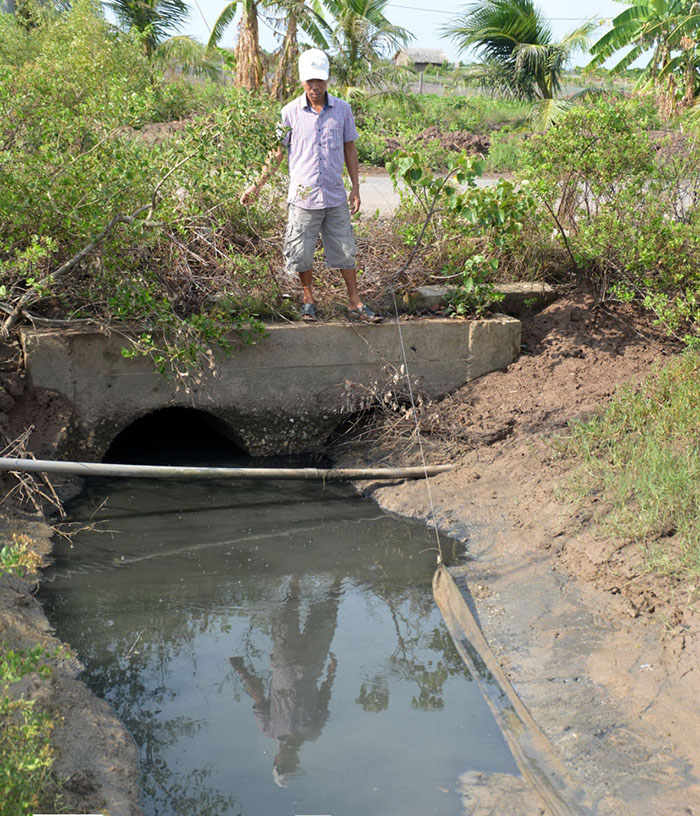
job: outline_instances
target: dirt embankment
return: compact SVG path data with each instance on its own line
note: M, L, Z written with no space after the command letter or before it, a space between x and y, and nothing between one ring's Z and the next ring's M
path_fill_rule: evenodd
M566 461L558 457L550 440L573 418L585 416L607 402L620 384L638 382L679 350L629 307L607 312L582 296L558 301L523 324L523 356L506 370L492 373L464 387L429 411L426 441L429 461L454 460L455 470L431 479L432 508L424 482L365 488L387 510L424 519L434 514L441 528L468 542L471 561L459 569L468 584L483 630L513 684L585 793L593 813L620 816L676 816L700 813L700 713L696 704L700 691L700 619L693 609L694 597L681 596L668 578L646 573L634 548L600 536L593 525L598 504L576 505L567 502L561 489L572 478ZM537 814L540 807L486 787L488 802L499 801L509 814ZM381 456L387 432L378 431L375 452Z
M472 382L430 409L425 419L427 453L431 461L453 460L455 469L431 480L432 509L424 482L367 486L365 490L390 511L426 519L433 513L442 529L467 542L471 560L461 569L468 583L482 628L516 689L588 797L592 812L606 816L676 816L700 813L700 714L696 708L700 688L698 622L690 598L680 598L666 580L644 573L630 549L598 537L591 523L597 507L567 505L559 491L569 477L566 462L555 457L549 438L564 429L568 420L590 413L610 399L619 384L639 381L678 350L628 307L609 313L582 297L562 299L523 323L523 355L507 369ZM78 736L59 750L77 787L95 788L82 795L89 811L90 796L104 799L117 779L112 815L137 813L133 791L134 746L109 717L59 688L50 702ZM472 780L464 794L473 814L528 816L542 812L525 791L506 789L507 780ZM47 638L46 626L27 591L4 590L0 596L0 620L6 629L16 615L18 631L25 631L23 606L37 619L37 639ZM364 439L352 446L346 456L375 463L384 456L398 460L393 418L377 431L371 445ZM18 388L12 411L13 422L30 424L32 402ZM88 763L87 753L98 748L109 757L96 768ZM50 436L60 424L60 406L42 431ZM91 733L94 748L84 748Z

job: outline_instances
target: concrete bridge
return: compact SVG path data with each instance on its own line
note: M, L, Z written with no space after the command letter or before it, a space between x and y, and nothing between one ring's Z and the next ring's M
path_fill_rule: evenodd
M61 433L56 456L99 462L116 436L136 420L168 407L191 407L207 413L223 434L252 455L317 451L343 420L387 391L407 393L401 338L414 390L432 398L443 396L471 379L508 365L520 352L520 321L501 314L489 320L459 320L437 319L404 321L379 324L269 325L267 337L253 346L238 346L230 357L219 354L212 369L200 371L186 386L158 374L147 358L127 359L120 353L125 341L118 334L90 330L23 330L22 338L27 374L32 386L54 392L67 404L68 422Z

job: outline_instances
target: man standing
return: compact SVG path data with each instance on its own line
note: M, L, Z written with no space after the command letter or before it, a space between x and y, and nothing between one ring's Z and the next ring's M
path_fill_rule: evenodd
M327 55L318 49L308 49L299 57L299 74L304 93L282 109L283 139L275 152L271 153L257 181L244 191L240 200L245 207L255 200L266 181L278 168L288 150L290 182L288 197L288 220L284 246L285 270L288 275L298 274L303 292L302 318L308 321L317 320L312 290L312 270L314 253L319 233L322 237L327 268L339 268L347 286L349 300L348 317L366 322L380 322L381 318L363 303L358 292L355 265L356 248L350 216L360 210L359 165L355 141L358 135L349 103L328 93L329 63ZM348 200L342 179L343 165L347 167L352 187Z

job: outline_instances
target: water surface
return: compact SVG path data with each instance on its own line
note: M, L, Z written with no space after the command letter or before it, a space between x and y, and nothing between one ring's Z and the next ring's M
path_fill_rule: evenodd
M452 816L463 812L458 791L460 773L473 771L518 773L494 719L454 648L432 599L430 581L435 562L435 538L423 525L387 516L348 486L300 482L183 483L115 480L90 483L71 509L72 518L96 528L77 535L73 548L58 543L56 562L42 590L47 611L62 638L71 643L87 666L86 681L98 694L108 699L135 737L141 750L144 811L151 816L283 816L296 814Z

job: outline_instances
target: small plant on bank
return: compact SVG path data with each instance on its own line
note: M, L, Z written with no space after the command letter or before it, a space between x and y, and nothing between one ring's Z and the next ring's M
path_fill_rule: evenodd
M459 284L449 293L451 313L457 315L475 314L481 317L490 305L502 299L491 284L500 268L500 256L507 252L512 241L519 236L534 207L534 201L526 185L517 190L511 181L500 179L495 186L478 187L475 180L483 173L484 161L463 154L451 159L446 176L435 176L422 153L397 151L386 166L396 187L401 183L405 186L401 193L403 210L418 216L400 228L405 244L410 237L413 245L411 254L401 271L405 271L419 252L435 254L435 246L447 246L452 267L456 263L462 267L458 274ZM452 280L456 276L448 273L445 279Z
M47 655L43 647L37 646L30 650L20 651L4 648L0 649L0 816L29 816L46 808L55 812L55 787L51 772L54 758L50 743L50 737L53 725L49 714L38 709L36 702L9 693L9 686L28 674L35 672L47 678L51 670L45 662Z
M503 300L505 296L502 292L497 291L490 280L498 271L498 259L493 257L489 260L483 255L476 255L466 261L462 273L460 286L448 292L448 314L463 316L472 314L481 318L491 306Z
M28 816L46 807L55 810L55 784L51 773L54 757L49 741L53 725L50 715L38 708L36 702L10 692L10 686L29 674L35 673L44 678L50 677L51 669L47 662L50 656L41 645L25 650L15 650L3 645L0 649L0 816ZM23 571L21 560L7 557L7 548L3 548L3 571L18 574Z
M28 649L16 649L3 642L0 646L0 816L25 816L42 811L58 812L59 805L56 800L56 786L52 771L54 757L50 742L53 723L49 713L40 709L35 701L28 699L12 690L12 686L28 674L36 674L45 679L50 677L52 670L50 664L60 654L48 652L40 643ZM13 535L12 543L3 545L0 551L0 577L21 578L36 571L42 557L31 547L31 539L22 535Z
M12 545L3 545L0 551L0 577L9 576L21 578L30 573L36 572L41 562L41 556L30 547L31 540L25 535L12 534Z

